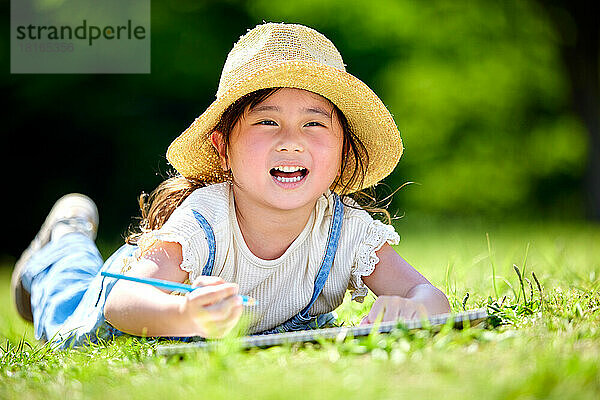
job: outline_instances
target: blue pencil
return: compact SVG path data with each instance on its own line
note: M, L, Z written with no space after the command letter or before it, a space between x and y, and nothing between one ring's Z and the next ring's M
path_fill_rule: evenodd
M112 273L108 272L101 272L102 276L119 279L129 280L130 281L152 285L157 287L169 290L185 292L190 292L201 287L193 287L190 285L169 281L152 278L141 278L119 274ZM258 301L252 297L246 296L240 296L242 299L242 304L248 306L257 305Z

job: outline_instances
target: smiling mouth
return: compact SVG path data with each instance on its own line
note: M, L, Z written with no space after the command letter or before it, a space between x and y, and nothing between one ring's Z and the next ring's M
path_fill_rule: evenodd
M307 176L308 172L307 168L299 167L275 167L270 170L270 174L278 181L284 183L294 183L300 181Z

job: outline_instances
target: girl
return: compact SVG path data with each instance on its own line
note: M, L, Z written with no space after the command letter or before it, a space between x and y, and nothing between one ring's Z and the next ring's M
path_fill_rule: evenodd
M302 25L265 23L248 32L233 46L223 69L216 99L194 123L170 145L166 157L179 174L162 183L146 201L141 197L142 219L139 232L104 263L93 243L98 219L94 203L83 195L69 195L57 202L33 243L17 263L11 284L20 315L34 322L37 337L44 340L63 340L66 346L122 335L219 338L233 329L243 312L240 295L253 296L259 304L246 308L249 334L280 332L322 326L333 321L332 311L340 305L348 288L353 300L362 301L369 287L378 297L362 323L373 323L380 314L384 321L450 312L448 298L391 249L400 240L393 227L372 219L349 195L376 184L395 168L403 149L398 128L380 99L362 82L345 71L343 60L334 45L321 34ZM148 285L100 277L100 271L120 272L136 276L183 282L189 279L197 289L181 297Z

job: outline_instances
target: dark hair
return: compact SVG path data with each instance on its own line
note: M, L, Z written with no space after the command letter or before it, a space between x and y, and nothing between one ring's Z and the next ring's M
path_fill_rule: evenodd
M369 164L369 157L366 147L352 130L345 116L333 102L333 109L343 129L343 146L340 176L332 183L332 189L339 193L344 204L351 207L357 207L352 203L344 200L351 198L367 211L382 214L389 224L391 220L390 214L384 208L378 208L376 198L362 190L351 194L352 188L362 187L366 172L366 168ZM151 194L142 193L138 199L141 212L141 218L138 229L131 230L125 241L130 244L135 244L141 235L152 230L160 229L177 207L196 189L205 186L210 183L199 179L187 178L176 172L171 172L169 176L165 181L161 182ZM236 124L243 116L246 111L252 109L282 88L269 88L255 91L238 99L225 110L216 126L209 134L216 130L222 133L224 143L228 148L230 135Z

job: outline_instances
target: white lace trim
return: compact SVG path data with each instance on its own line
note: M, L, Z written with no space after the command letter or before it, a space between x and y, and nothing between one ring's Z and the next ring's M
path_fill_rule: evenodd
M364 298L368 293L368 289L362 280L362 276L367 276L372 274L379 260L376 253L386 242L391 245L395 245L399 243L400 237L391 225L387 225L378 220L374 220L367 229L367 233L363 241L358 247L355 257L355 260L351 270L350 286L352 287L351 294L351 299L362 303Z
M196 268L195 257L189 242L190 242L177 233L169 232L162 232L159 230L156 231L152 231L145 234L138 240L139 254L136 254L139 259L142 253L149 249L156 241L174 242L180 244L182 248L182 261L179 267L184 271L190 273L190 280L196 272Z

